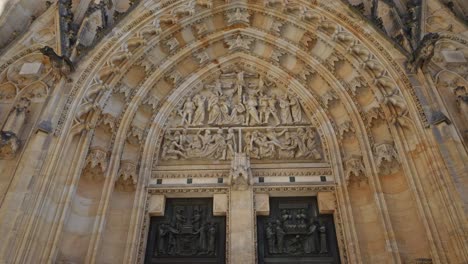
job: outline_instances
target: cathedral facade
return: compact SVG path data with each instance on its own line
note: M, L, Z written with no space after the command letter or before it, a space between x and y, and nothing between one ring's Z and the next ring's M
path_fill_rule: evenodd
M467 211L468 143L468 5L467 1L421 0L78 0L36 1L15 0L6 3L0 24L0 263L229 263L233 264L268 263L394 263L427 264L468 263Z

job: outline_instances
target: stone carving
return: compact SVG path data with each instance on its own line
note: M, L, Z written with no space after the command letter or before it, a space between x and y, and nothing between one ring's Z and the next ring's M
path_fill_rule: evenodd
M456 96L456 100L459 111L465 115L468 115L468 91L466 87L464 86L457 86L453 91L454 95Z
M135 163L135 162L128 160L122 160L120 166L118 173L118 176L117 183L120 183L122 185L136 185L138 177L137 171L137 167Z
M345 174L346 178L345 179L347 184L350 184L351 182L355 182L359 183L362 182L367 181L367 178L365 173L365 169L362 160L363 159L359 156L352 156L352 157L347 160L346 159L345 166L346 169Z
M227 13L228 23L230 25L238 23L244 23L248 24L250 15L246 10L237 8L235 11L236 12L231 12Z
M203 7L210 9L214 6L213 5L212 0L196 0L196 4Z
M100 169L100 172L105 172L106 168L107 170L108 162L107 151L104 149L100 147L92 147L89 151L88 155L85 162L85 166L87 166L87 168L92 169L96 168Z
M435 46L437 42L440 38L440 35L436 33L429 33L424 36L424 38L419 42L418 46L414 52L407 65L408 69L411 73L416 73L418 69L425 67L427 65L434 55Z
M27 115L28 114L31 102L28 98L23 97L19 100L10 113L7 118L7 119L0 132L1 141L0 144L0 158L6 158L14 156L19 149L20 143L19 136L26 121Z
M252 159L291 159L322 160L322 152L316 130L308 125L300 98L291 92L284 92L263 76L244 71L237 68L223 72L210 83L206 84L194 95L188 96L174 112L168 124L170 128L164 138L161 158L166 161L173 160L198 159L224 160L233 159L235 153L244 153Z
M228 185L232 186L234 190L246 190L253 185L253 181L249 157L244 153L235 153L233 160L232 158L231 166L230 177L229 175Z
M269 128L257 129L244 128L236 127L236 133L232 127L226 130L219 128L195 129L175 129L166 133L163 144L162 155L162 160L202 159L223 160L232 159L237 151L245 153L251 158L256 159L294 159L321 160L322 156L317 133L312 127L284 128L281 131L272 127ZM236 139L241 139L238 144Z
M189 1L173 8L171 12L171 14L177 17L184 16L193 16L195 12L195 7L197 3L197 0L193 0Z
M241 49L248 50L249 50L250 46L250 45L254 40L251 38L245 37L241 35L239 35L236 37L231 39L227 39L226 42L229 46L229 50L232 51Z
M383 144L376 145L375 148L375 162L377 167L382 175L386 175L391 173L396 169L398 169L399 165L399 158L397 153L393 145L389 143L381 143Z
M352 122L349 120L347 120L339 125L338 126L338 133L340 140L343 140L346 134L350 133L354 133L355 131L354 127L352 126Z
M47 46L46 46L42 48L41 47L40 52L49 58L54 68L58 69L60 71L61 75L66 76L70 74L70 73L74 71L74 66L70 59L66 56L59 56L51 47Z

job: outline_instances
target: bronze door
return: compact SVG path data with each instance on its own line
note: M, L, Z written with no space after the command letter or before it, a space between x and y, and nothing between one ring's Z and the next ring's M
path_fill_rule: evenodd
M332 264L340 263L334 224L332 215L319 215L316 197L286 197L284 198L270 198L270 216L257 216L257 225L258 259L260 264L267 263L309 263Z
M178 263L204 264L205 263L225 263L225 240L226 236L225 217L212 216L212 206L213 200L210 198L192 198L190 199L167 199L166 203L165 214L163 217L151 217L145 261L145 263L163 263L167 264Z

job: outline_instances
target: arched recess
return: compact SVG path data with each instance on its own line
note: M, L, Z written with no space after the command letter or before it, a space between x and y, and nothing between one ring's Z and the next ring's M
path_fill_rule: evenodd
M441 243L449 235L444 231L453 229L456 224L445 219L433 219L434 212L444 212L444 197L425 193L427 186L437 181L437 174L444 173L444 168L429 165L429 161L439 155L423 146L432 142L432 138L423 130L424 120L409 82L398 65L379 43L388 43L380 36L371 36L372 29L358 26L351 15L339 13L325 3L312 4L301 1L298 10L247 2L226 3L218 1L212 7L196 5L197 13L172 17L173 10L184 10L185 3L145 3L135 9L136 18L125 21L125 25L102 43L81 68L57 131L58 138L53 156L73 161L72 166L60 166L59 160L50 159L45 173L55 185L78 190L61 195L66 204L49 205L56 219L64 222L64 226L38 222L38 229L25 236L33 238L46 231L50 245L43 250L36 245L25 245L17 252L28 249L28 254L17 254L18 259L27 260L40 253L44 261L98 261L107 244L106 231L120 201L125 200L131 212L118 238L125 241L109 250L118 251L127 263L137 259L144 222L144 204L161 130L170 110L181 103L181 92L191 88L203 75L233 59L248 61L279 81L285 80L302 99L309 116L314 111L329 157L337 187L336 196L343 223L343 244L347 252L343 257L352 263L367 262L401 263L420 258L431 258L436 262L445 263L448 258L458 258L462 252L449 256ZM74 217L80 217L85 210L86 223L81 230L74 230ZM80 199L90 199L92 206L79 209ZM116 185L131 186L116 196ZM98 177L97 184L87 180L87 176ZM46 214L39 203L35 209L40 214ZM461 248L459 238L453 241L454 248ZM52 189L43 196L56 196ZM91 195L81 194L90 189L93 185ZM435 201L433 208L427 205L427 201ZM354 179L364 179L363 185ZM234 43L240 37L239 47ZM83 243L74 248L78 240Z

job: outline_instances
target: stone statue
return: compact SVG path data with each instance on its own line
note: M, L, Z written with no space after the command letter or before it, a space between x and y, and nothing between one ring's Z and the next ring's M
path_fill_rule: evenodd
M291 110L290 106L290 102L288 99L286 94L279 98L280 113L282 124L291 124L292 122Z
M302 111L300 102L297 96L293 95L291 95L290 94L289 99L291 110L292 118L294 123L297 124L302 122Z
M239 71L236 75L236 81L235 86L239 102L243 101L242 100L243 93L243 89L246 85L245 86L244 73L243 71Z
M218 129L217 134L213 136L213 143L215 148L215 152L214 156L216 159L225 160L226 160L227 148L228 148L227 145L225 137L222 129Z
M272 95L268 100L268 106L266 115L265 119L265 123L269 124L269 119L271 115L275 120L276 124L277 125L282 124L277 114L276 104L277 102L275 95Z
M31 102L28 98L22 97L18 102L8 116L8 117L1 131L5 133L9 133L13 134L17 136L20 134L21 130L25 123L26 119L26 115L30 106Z
M253 185L253 179L251 173L250 162L249 158L246 153L236 153L231 163L231 167L230 176L228 182L228 184L233 186L233 189L238 190L246 190L249 186Z
M189 96L184 104L182 109L181 114L182 117L180 125L183 126L184 124L188 124L188 125L192 124L192 118L194 113L195 107L195 105Z
M297 141L293 139L290 132L288 130L285 134L285 135L284 139L282 143L283 147L279 150L279 158L284 159L291 159L295 157L295 150L297 147Z
M246 132L245 135L245 140L246 144L244 148L244 152L252 158L260 159L259 153L259 149L258 148L254 146L254 140L253 136L251 132Z
M278 137L279 137L286 133L288 131L285 129L278 133L276 133L274 129L270 128L269 127L266 131L266 137L269 141L272 144L280 148L283 148L283 145Z
M205 119L205 102L206 98L204 96L200 95L196 95L194 98L194 103L196 107L196 110L195 110L192 122L192 125L199 126L203 125L203 123Z
M179 143L180 141L180 134L176 134L172 137L172 139L170 135L166 135L166 140L170 141L166 141L163 147L162 157L164 160L175 159L179 159L180 157L187 158L184 147Z
M259 119L262 124L267 124L268 119L267 116L268 114L269 116L268 101L268 97L264 95L261 95L259 99Z
M220 102L219 104L220 99L219 95L212 95L209 100L208 103L208 113L209 111L208 124L214 125L221 124L222 124L223 120L222 119L222 115L220 107Z
M231 113L228 120L227 119L226 123L231 124L243 124L245 119L245 118L243 114L246 110L244 105L241 103L239 103L235 105L231 111Z
M228 132L226 139L227 149L229 153L228 153L230 157L234 157L234 156L237 151L236 137L232 128L230 128L229 127Z
M249 95L248 98L244 97L243 102L246 106L247 110L246 116L244 124L246 125L250 125L257 124L261 123L259 119L257 108L256 108L258 104L256 96L252 95Z

